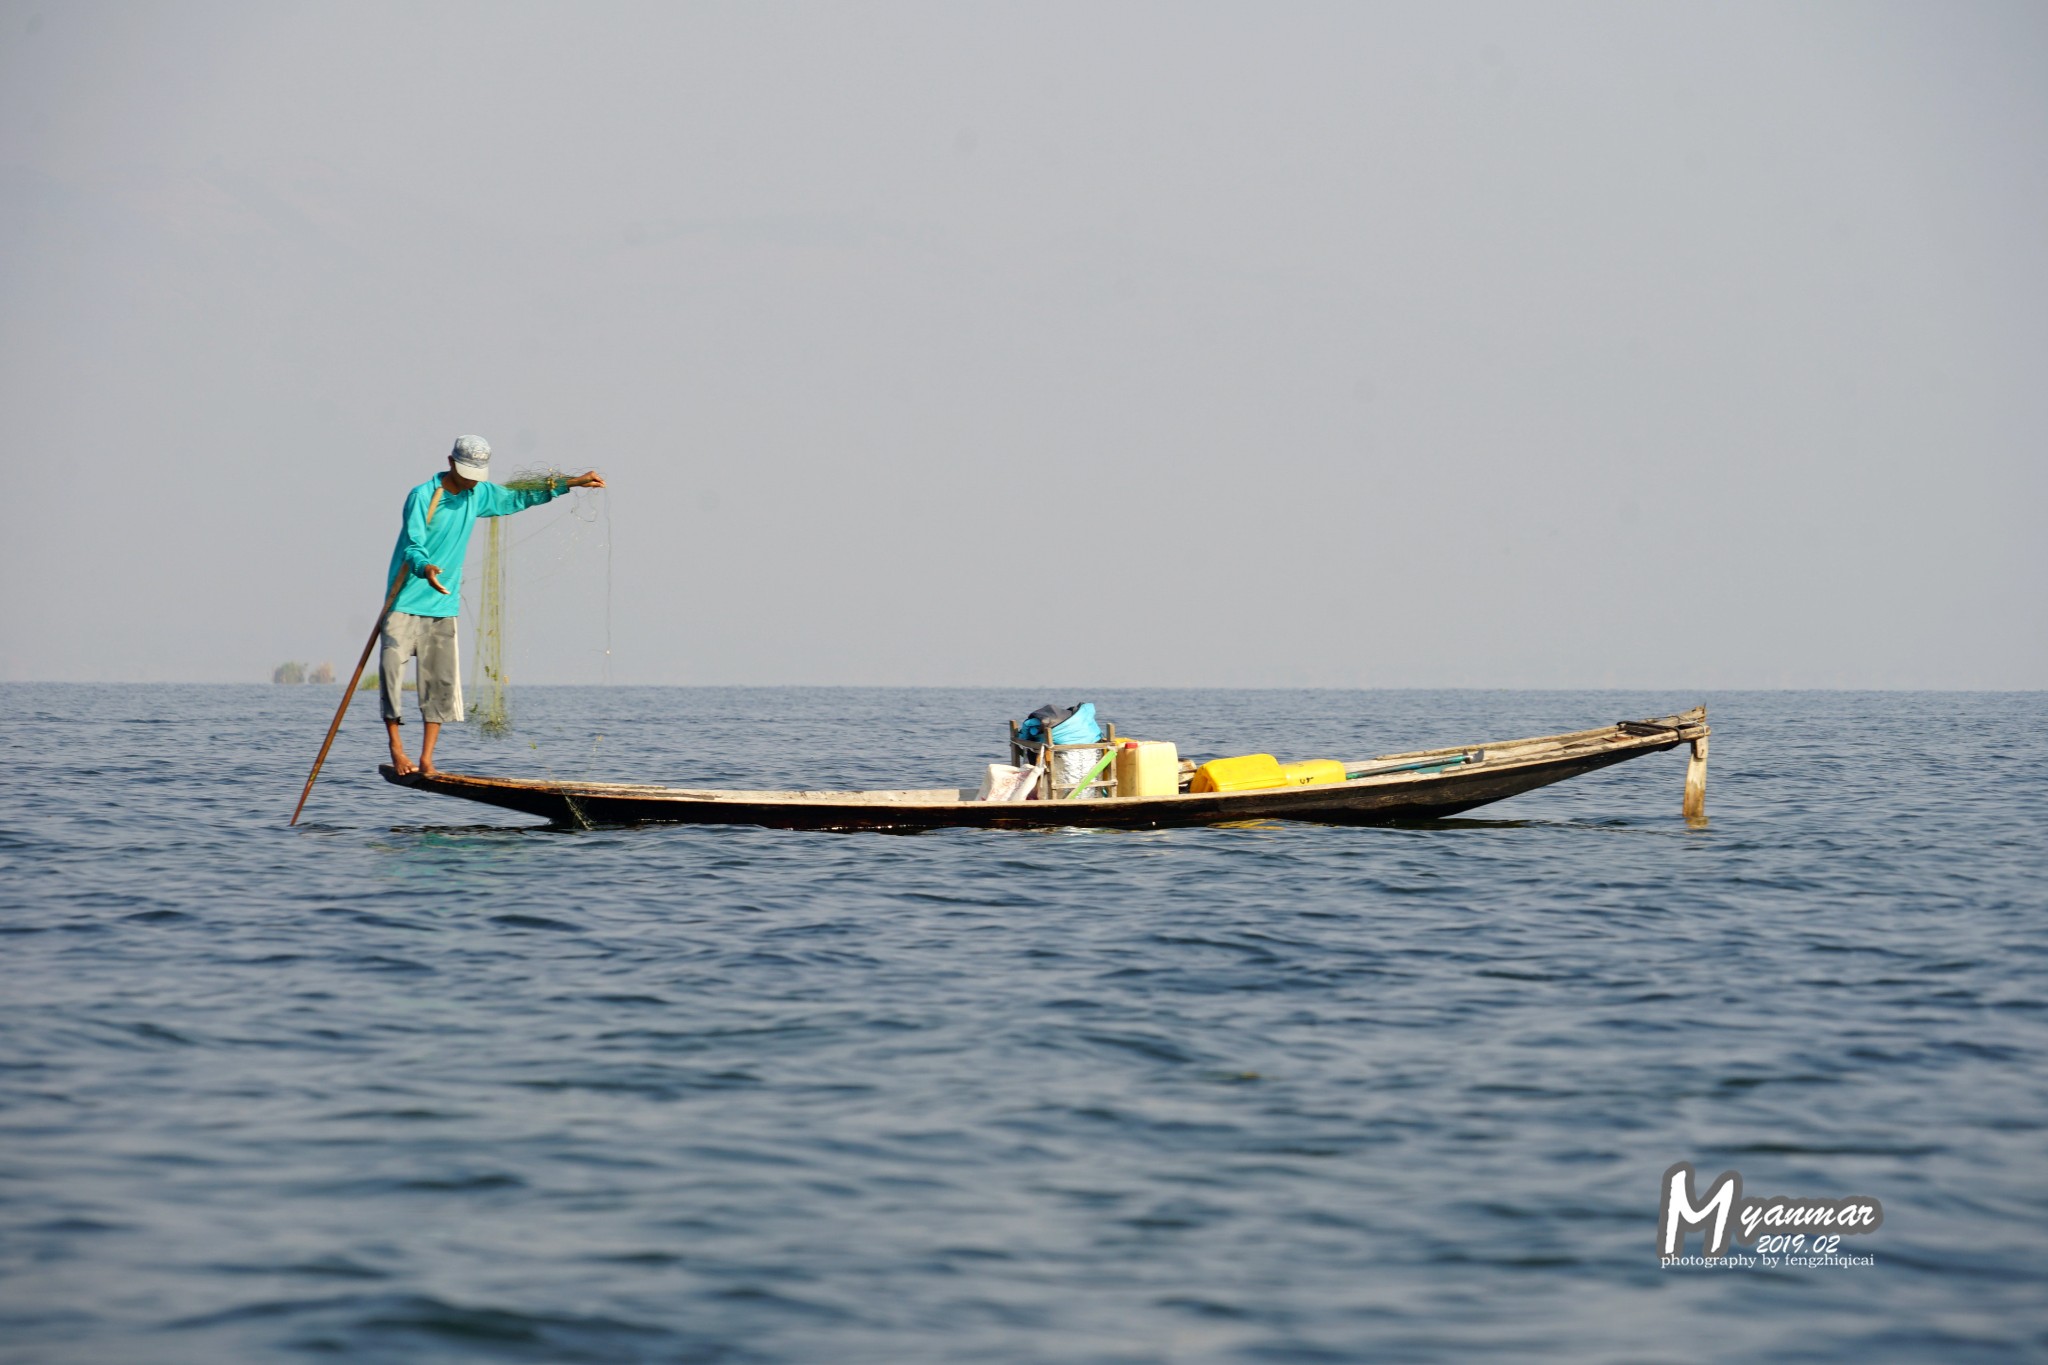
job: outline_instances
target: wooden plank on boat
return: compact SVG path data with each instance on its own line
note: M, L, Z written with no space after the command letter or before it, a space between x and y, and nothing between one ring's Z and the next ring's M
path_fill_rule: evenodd
M1708 737L1703 734L1692 740L1684 788L1683 815L1690 822L1705 822L1705 796L1707 775Z

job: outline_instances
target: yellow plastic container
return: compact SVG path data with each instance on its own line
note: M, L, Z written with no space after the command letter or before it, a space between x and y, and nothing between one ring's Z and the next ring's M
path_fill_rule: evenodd
M1304 761L1280 765L1280 769L1288 785L1297 786L1332 783L1340 783L1346 780L1345 765L1340 761L1323 759Z
M1257 754L1212 760L1197 768L1190 785L1190 792L1228 792L1283 787L1289 783L1276 759L1271 754Z
M1124 741L1118 750L1115 767L1118 797L1170 796L1178 793L1179 760L1176 746L1173 742Z

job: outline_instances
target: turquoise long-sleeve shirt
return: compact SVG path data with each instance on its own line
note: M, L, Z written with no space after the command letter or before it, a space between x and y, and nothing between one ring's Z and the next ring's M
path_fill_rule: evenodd
M387 572L386 585L403 572L406 580L393 606L396 611L427 617L451 617L459 614L462 570L474 524L479 517L503 516L549 502L567 487L567 482L534 489L514 489L483 481L460 493L443 490L429 525L427 513L436 490L443 488L439 474L410 490L404 503L402 526ZM422 574L427 565L436 566L441 584L449 590L447 594L438 593Z

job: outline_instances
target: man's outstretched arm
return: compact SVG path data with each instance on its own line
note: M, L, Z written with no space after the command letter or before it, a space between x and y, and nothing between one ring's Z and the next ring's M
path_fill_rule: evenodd
M485 517L509 515L532 506L542 505L572 488L606 488L606 482L595 470L573 476L560 476L532 487L517 487L494 484L479 484L479 491L488 490L487 499L479 507L478 515Z

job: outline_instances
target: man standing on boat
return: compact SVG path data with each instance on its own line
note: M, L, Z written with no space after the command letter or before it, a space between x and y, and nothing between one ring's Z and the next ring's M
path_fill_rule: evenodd
M533 487L507 487L489 483L489 446L481 436L465 435L455 441L447 469L410 491L404 503L401 531L388 569L387 584L399 587L382 626L379 682L392 763L399 773L434 772L433 755L442 725L463 719L456 629L463 564L476 519L508 515L550 501L568 488L604 488L605 481L593 471L573 477L552 478ZM401 697L405 663L417 656L417 690L423 725L420 759L416 766L405 753L401 732Z

